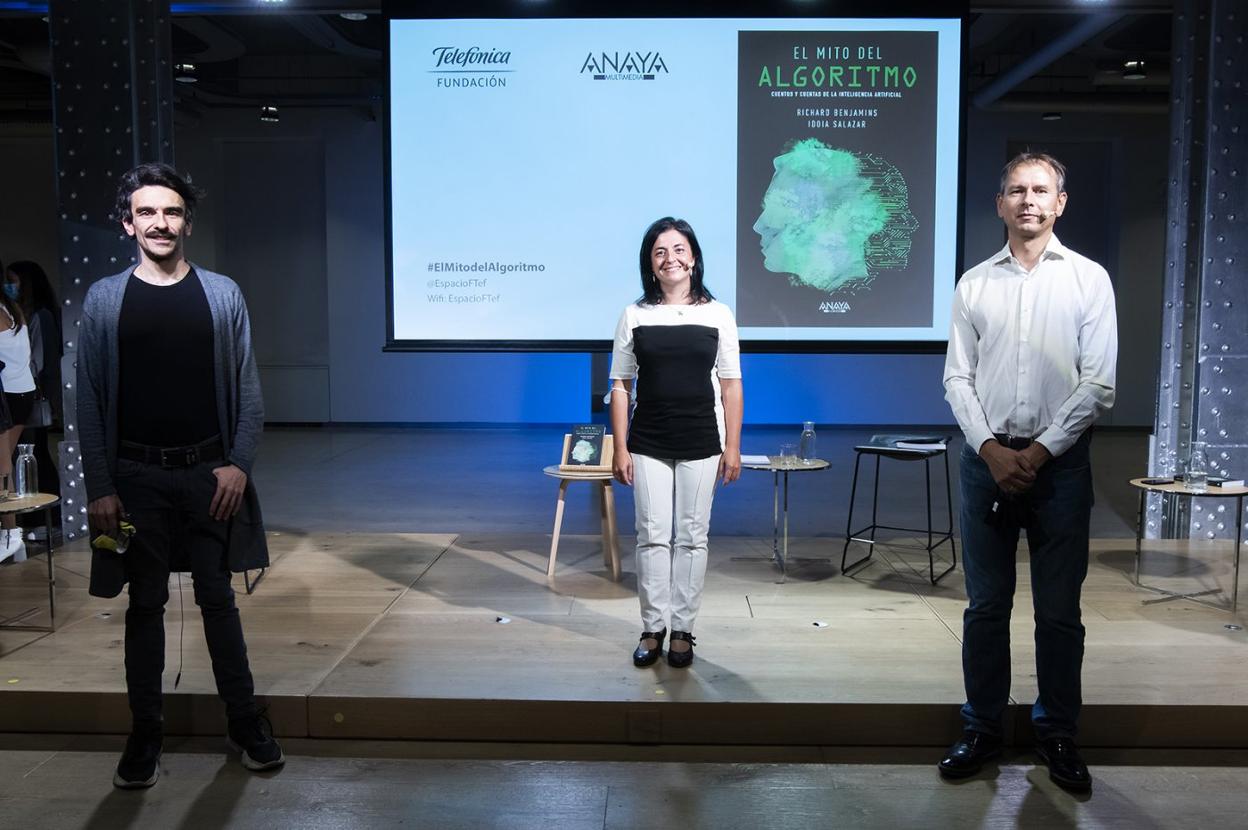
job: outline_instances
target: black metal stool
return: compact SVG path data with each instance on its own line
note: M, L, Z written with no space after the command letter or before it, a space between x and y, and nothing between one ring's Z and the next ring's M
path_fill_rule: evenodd
M952 494L950 479L948 454L944 445L928 450L901 450L884 446L877 447L862 445L855 448L856 456L845 545L843 549L841 570L843 574L871 559L876 542L875 533L878 529L927 534L927 544L922 548L927 551L929 559L929 577L933 586L956 567L956 547L953 537ZM902 461L923 461L925 466L927 521L927 529L898 527L878 523L878 500L880 461L881 456ZM874 481L871 523L856 532L852 531L854 506L860 465L863 455L875 455L875 477ZM935 532L932 526L932 510L930 460L937 455L945 455L946 494L949 526L947 531ZM934 568L935 549L946 542L950 544L952 561L948 568L937 575ZM849 546L854 540L869 545L867 554L853 563L845 565ZM859 538L867 533L871 534L869 538Z

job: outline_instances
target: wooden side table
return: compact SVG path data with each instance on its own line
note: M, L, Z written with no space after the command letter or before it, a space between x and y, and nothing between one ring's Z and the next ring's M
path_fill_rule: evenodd
M543 468L543 474L560 479L547 573L547 578L553 578L568 486L574 481L587 481L597 483L599 492L604 564L609 567L613 580L618 582L621 577L617 527L615 515L612 472L606 471L562 471L558 465L550 465Z
M47 563L50 618L48 626L39 626L19 624L21 620L25 619L38 611L38 606L0 621L0 629L51 632L55 630L55 576L53 558L54 549L51 518L52 510L60 501L59 497L52 494L40 493L35 495L0 500L0 515L10 515L15 516L43 510L46 536L44 547Z
M1186 599L1232 613L1236 611L1240 569L1240 556L1242 544L1242 522L1244 498L1248 493L1248 487L1209 486L1205 492L1197 493L1188 490L1182 482L1153 485L1144 483L1146 479L1142 477L1129 480L1129 484L1140 491L1135 550L1135 583L1138 587L1174 598ZM1229 607L1197 598L1202 595L1212 593L1225 593L1224 589L1215 589L1190 593L1175 592L1141 583L1141 549L1145 519L1144 515L1146 496L1150 493L1157 493L1184 496L1190 498L1235 498L1236 530L1234 547L1232 555L1233 567L1233 582Z

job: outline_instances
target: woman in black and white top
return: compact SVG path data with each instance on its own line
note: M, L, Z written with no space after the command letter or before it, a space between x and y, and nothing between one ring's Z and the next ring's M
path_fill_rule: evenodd
M660 656L670 617L669 666L685 667L693 663L693 624L700 606L707 561L709 522L716 478L727 484L739 478L743 402L737 329L731 310L714 299L703 285L704 265L696 236L687 222L667 217L653 223L643 237L639 258L643 297L624 309L616 330L612 362L610 410L614 445L614 478L635 488L638 583L643 632L632 660L637 667L652 665ZM636 391L631 424L628 409L635 380Z

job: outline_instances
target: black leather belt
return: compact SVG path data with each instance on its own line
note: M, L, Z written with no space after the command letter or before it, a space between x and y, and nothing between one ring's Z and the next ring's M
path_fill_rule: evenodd
M994 438L1003 446L1013 450L1019 451L1027 449L1033 442L1033 438L1027 438L1005 434L994 434Z
M220 436L215 436L195 445L176 447L155 447L122 440L118 452L119 458L166 468L185 468L200 463L210 462L222 459L224 454Z

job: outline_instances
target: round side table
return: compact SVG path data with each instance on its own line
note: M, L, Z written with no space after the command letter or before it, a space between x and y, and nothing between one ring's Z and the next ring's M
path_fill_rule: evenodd
M56 494L39 493L31 496L13 497L0 500L0 516L14 516L43 511L46 536L44 542L47 564L49 605L50 615L48 626L38 626L18 624L38 611L38 607L34 607L18 614L0 621L0 629L41 631L50 632L55 630L55 576L53 558L54 550L51 515L53 509L61 500Z
M768 464L742 464L743 469L773 472L773 559L780 568L782 578L786 576L788 558L788 503L789 477L791 473L815 472L827 469L831 463L822 459L814 459L807 461L791 460L777 456L768 456ZM781 516L783 514L783 535L781 544L780 534ZM780 497L782 473L783 475L783 503Z
M1129 483L1140 491L1135 550L1135 583L1138 587L1174 598L1186 599L1223 610L1236 612L1240 567L1240 556L1242 544L1242 522L1244 498L1248 493L1248 488L1241 486L1209 486L1205 492L1198 493L1188 490L1182 482L1171 482L1164 484L1147 484L1145 477L1131 479ZM1155 493L1196 498L1235 499L1236 530L1234 547L1232 552L1233 578L1229 606L1217 604L1197 597L1211 593L1226 593L1222 588L1190 593L1175 592L1141 583L1141 547L1143 536L1146 495Z

